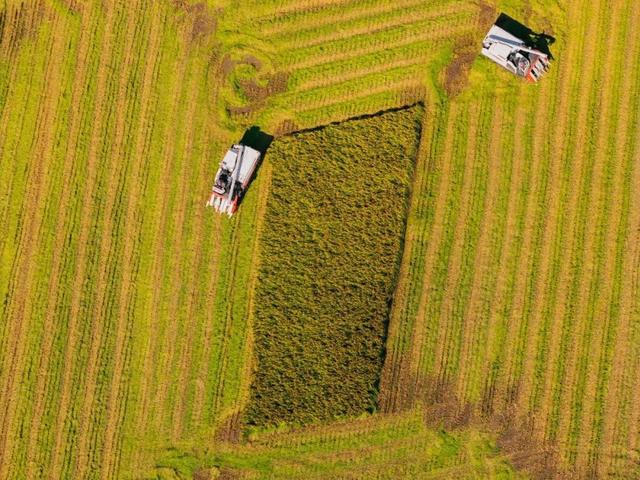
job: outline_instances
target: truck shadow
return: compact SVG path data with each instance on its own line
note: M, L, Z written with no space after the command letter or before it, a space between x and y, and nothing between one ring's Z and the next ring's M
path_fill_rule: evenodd
M544 32L540 33L535 32L528 27L504 13L501 13L495 23L498 26L520 38L529 46L534 48L546 54L550 59L554 59L549 47L557 40L554 37Z
M242 204L244 197L258 175L268 149L275 137L263 131L257 126L252 126L244 133L239 143L252 148L260 152L260 158L253 174L247 185L246 189L238 200L238 210Z
M244 133L240 143L248 146L260 152L263 158L267 150L273 141L274 137L260 130L259 126L252 126Z

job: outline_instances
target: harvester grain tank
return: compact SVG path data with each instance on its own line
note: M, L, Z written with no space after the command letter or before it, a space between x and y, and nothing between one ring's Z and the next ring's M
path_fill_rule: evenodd
M484 38L481 53L517 76L536 83L549 69L550 56L539 49L532 41L532 35L522 33L527 29L505 15L501 15ZM512 25L519 25L524 28L516 29Z
M250 147L243 144L234 144L227 152L222 161L216 174L214 183L210 197L206 205L214 207L219 213L227 213L230 217L237 210L239 202L244 194L259 162L261 154L260 152Z

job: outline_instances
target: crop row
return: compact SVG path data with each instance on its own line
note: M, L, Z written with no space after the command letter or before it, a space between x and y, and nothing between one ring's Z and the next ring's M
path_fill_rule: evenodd
M457 3L452 3L436 8L429 4L417 5L411 8L402 8L348 21L344 18L340 18L340 28L336 29L335 22L322 27L315 27L290 33L271 35L270 40L274 46L280 50L309 48L346 38L365 34L369 36L380 32L398 28L404 28L409 25L418 24L430 26L429 20L447 21L447 16L474 13L474 8L465 7Z
M414 201L409 217L404 275L411 279L395 298L386 377L395 384L382 384L387 409L421 378L452 386L453 401L475 401L489 413L515 405L520 415L534 419L534 438L555 443L568 468L603 474L611 463L617 470L630 459L615 461L628 445L634 445L635 435L623 427L618 415L632 415L624 382L623 364L632 369L630 361L615 359L614 346L626 344L617 336L628 328L633 288L624 288L624 272L631 268L633 251L623 252L631 237L634 205L628 194L631 166L627 162L635 149L631 132L634 114L619 116L622 105L629 105L622 96L633 80L621 72L629 36L627 21L632 3L620 3L613 12L582 9L578 0L569 9L580 14L572 27L576 32L564 53L565 58L535 90L519 84L515 96L504 100L501 115L473 114L464 128L466 111L482 112L482 97L452 100L456 123L437 125L431 140L444 164L432 170L429 190L417 183L414 190L424 192L424 202ZM478 161L498 161L510 163L504 177L492 178L492 169L476 168ZM438 220L417 231L420 203L431 205ZM459 145L466 136L479 137L464 153ZM495 128L503 138L497 144L483 136ZM488 175L486 201L474 200ZM571 67L586 58L594 60L578 73ZM611 56L596 47L607 43ZM619 304L626 305L627 317L617 308ZM455 225L464 225L467 233L456 231ZM486 203L497 194L500 200ZM423 360L416 367L415 355Z
M425 478L443 478L455 474L465 477L496 476L503 478L521 478L512 469L505 458L495 452L492 438L475 431L451 434L430 430L425 427L420 413L415 410L394 416L378 416L334 423L319 428L287 430L274 433L256 433L251 436L252 442L246 445L222 445L209 455L201 459L201 464L216 464L214 471L219 469L229 474L246 475L252 478ZM173 468L183 475L192 475L193 471L177 458L169 458L159 463Z
M192 27L188 19L174 22L172 6L91 3L78 15L47 9L42 25L12 53L12 64L1 62L15 81L4 84L0 128L4 132L0 162L7 175L0 175L4 195L0 197L1 237L0 291L3 297L2 346L2 403L11 407L3 410L0 476L113 478L153 461L154 445L166 445L169 439L212 428L227 408L235 406L246 389L245 371L248 293L239 289L229 300L221 291L218 301L231 304L232 333L227 339L219 329L224 319L213 314L219 265L212 261L221 247L215 239L230 228L200 210L213 174L210 158L210 109L199 107L210 103L210 86L204 81L211 55L206 45L199 50L190 45ZM230 270L228 284L246 284L251 271L255 223L243 221L238 245L238 264ZM209 346L217 341L200 342L200 336L222 336L221 351ZM226 382L223 404L212 398L218 383ZM210 376L223 357L225 379ZM215 143L216 156L222 152L227 139ZM247 197L247 218L255 211ZM145 15L130 12L138 7Z
M380 15L386 12L393 12L399 9L411 9L420 6L421 2L414 0L402 0L398 2L375 0L365 0L358 2L349 2L341 4L328 4L325 8L318 10L305 10L297 11L287 15L273 15L257 18L256 23L260 32L266 35L286 35L305 30L325 27L331 24L335 25L343 22L357 20L375 15ZM431 3L431 9L451 0L441 0Z
M405 25L394 26L369 33L352 36L347 36L345 31L345 38L331 41L314 46L283 51L278 57L278 62L290 69L296 69L359 56L376 51L399 46L409 44L421 39L435 39L449 36L469 30L469 25L473 17L470 12L461 11L444 17L415 22Z

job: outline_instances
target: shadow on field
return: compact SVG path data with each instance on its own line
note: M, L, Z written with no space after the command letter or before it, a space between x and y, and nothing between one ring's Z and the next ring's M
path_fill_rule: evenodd
M259 151L261 155L253 175L248 184L245 192L249 190L254 180L257 176L264 161L264 158L269 147L273 141L274 137L260 130L259 126L252 126L244 133L240 141L240 143ZM238 199L238 209L244 200L244 199L244 194Z
M245 132L240 142L241 143L257 150L260 151L262 158L265 155L267 150L272 142L274 137L260 130L260 128L256 126L252 126Z
M504 13L501 13L495 23L498 26L520 38L526 42L530 46L548 55L550 59L554 58L550 51L549 46L556 42L556 38L544 32L540 33L537 33L521 23Z

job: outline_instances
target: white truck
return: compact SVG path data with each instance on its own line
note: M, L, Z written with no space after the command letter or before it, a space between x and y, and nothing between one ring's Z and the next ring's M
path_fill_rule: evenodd
M484 39L481 53L485 56L517 76L525 79L531 82L536 82L548 71L550 59L548 55L530 45L523 39L508 31L504 27L507 25L496 23L491 28Z
M221 213L227 213L230 217L237 210L239 202L245 192L259 162L261 156L260 152L252 148L242 144L234 144L227 152L222 161L216 174L214 183L210 197L206 205L211 206Z

